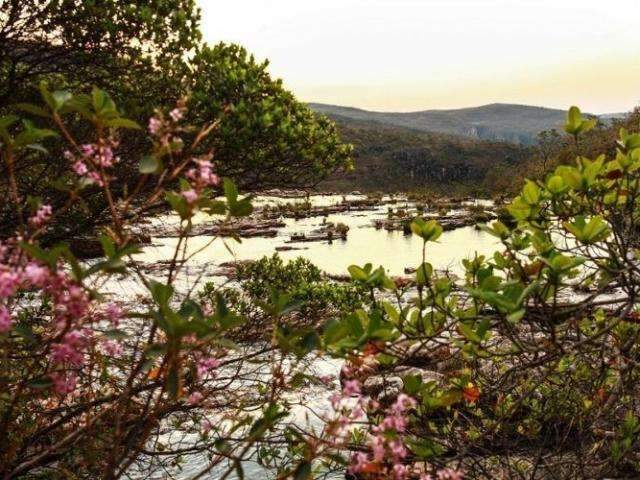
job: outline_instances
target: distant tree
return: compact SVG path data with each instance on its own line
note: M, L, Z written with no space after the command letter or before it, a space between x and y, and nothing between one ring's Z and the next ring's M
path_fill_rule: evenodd
M548 169L550 160L557 155L564 145L565 141L562 135L555 129L545 130L537 134L536 152L541 162L541 173L545 173Z

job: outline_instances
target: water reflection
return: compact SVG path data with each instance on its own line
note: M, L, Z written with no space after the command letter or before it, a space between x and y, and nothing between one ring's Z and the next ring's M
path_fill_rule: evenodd
M349 265L371 262L385 267L390 275L403 275L405 267L415 267L420 263L422 244L420 238L397 231L376 230L372 224L375 219L385 218L388 206L381 206L372 211L357 211L297 220L285 219L286 226L280 229L274 238L247 238L238 243L229 238L225 240L229 249L225 248L219 239L209 246L212 237L204 236L189 238L188 249L191 253L208 246L193 259L194 263L212 266L234 260L254 260L274 253L277 247L293 247L293 250L279 252L284 259L291 259L301 256L307 258L323 270L332 274L344 274ZM444 233L437 243L428 243L427 260L440 269L448 268L454 273L461 273L460 259L472 257L475 252L481 254L492 254L500 245L494 237L472 227L465 227ZM335 240L331 243L327 242L287 243L293 233L308 233L322 226L324 221L345 224L350 227L347 240ZM153 246L146 248L142 259L146 262L155 262L170 259L177 242L177 238L156 238ZM323 196L319 199L312 197L314 204L331 205L330 200ZM334 197L336 204L342 197ZM201 216L200 221L208 221Z

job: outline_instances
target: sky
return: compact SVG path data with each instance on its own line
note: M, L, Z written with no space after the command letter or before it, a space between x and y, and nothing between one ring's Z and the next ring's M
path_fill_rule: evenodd
M204 40L212 44L222 41L242 44L259 59L269 59L271 75L282 79L300 100L336 104L381 111L414 111L427 109L460 108L498 102L545 106L565 109L574 104L591 113L625 112L640 104L640 36L636 25L640 14L640 0L255 0L200 0Z

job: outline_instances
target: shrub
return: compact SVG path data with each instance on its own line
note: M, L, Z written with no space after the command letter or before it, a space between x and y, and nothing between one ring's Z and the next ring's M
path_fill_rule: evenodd
M378 293L371 307L328 323L323 334L329 352L345 360L342 395L333 398L334 420L326 430L327 442L353 452L349 471L363 478L410 478L436 472L442 478L494 478L620 478L640 475L640 410L638 402L640 327L637 301L640 189L640 135L621 130L615 159L578 157L574 166L561 165L540 181L528 181L507 209L514 223L495 222L485 230L500 239L503 247L492 256L475 256L464 261L465 280L458 285L423 260L416 269L417 296L412 295L387 278L383 268L350 266L353 280ZM423 258L428 256L428 244L440 236L436 222L413 223L412 231L423 239ZM572 108L566 131L578 137L594 126ZM577 295L578 287L589 294Z
M229 309L220 295L212 308L200 304L175 285L188 256L185 249L195 212L229 220L251 214L250 199L240 197L234 181L218 177L210 154L195 154L198 143L207 135L216 135L215 128L206 125L188 142L194 127L187 124L184 102L169 111L158 110L148 124L150 151L140 156L133 190L112 190L118 174L118 139L125 129L141 129L135 122L122 116L109 95L95 87L89 95L48 90L44 84L40 88L46 105L24 107L52 125L50 130L12 116L0 117L1 159L8 171L9 196L17 220L14 234L0 244L0 474L4 478L67 478L71 475L83 478L121 478L135 470L138 477L153 477L169 469L179 469L191 457L207 458L199 473L203 475L214 468L222 476L242 471L242 464L263 440L286 418L290 409L286 394L316 379L307 380L301 359L321 342L315 330L290 328L282 315L295 307L286 295L276 293L260 304L273 326L274 340L259 351L235 344L227 335L246 320ZM107 220L100 237L104 256L91 264L80 263L63 243L48 247L39 241L64 211L98 189L108 201ZM67 141L66 201L61 212L37 197L23 202L15 178L18 161L33 150L40 151L55 134ZM179 220L179 239L167 268L158 278L148 277L135 254L139 252L132 233L132 223L161 202L166 202ZM145 293L117 303L103 288L123 279ZM85 121L88 138L76 138L65 126L68 117ZM270 366L266 371L255 371L255 360ZM212 193L219 184L225 195L221 200ZM317 275L310 267L301 276ZM283 475L296 466L282 466ZM270 463L268 451L260 457Z
M236 334L238 338L247 339L263 338L270 333L269 316L260 305L266 304L275 292L286 294L292 303L299 307L287 317L291 322L301 326L317 327L319 322L334 317L338 317L361 307L368 302L368 298L363 290L352 284L341 284L327 280L320 270L308 260L301 257L285 263L277 253L270 257L265 257L254 262L238 264L236 268L236 278L239 283L238 288L219 288L211 283L207 284L199 294L204 302L214 302L217 295L223 295L231 308L239 312L248 320Z

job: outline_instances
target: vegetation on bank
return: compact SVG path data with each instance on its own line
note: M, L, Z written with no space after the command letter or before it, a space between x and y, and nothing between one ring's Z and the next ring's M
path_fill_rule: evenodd
M347 192L354 190L373 192L383 189L387 192L405 192L423 197L444 196L471 196L484 198L511 197L517 193L518 187L526 178L543 178L548 171L559 164L570 164L577 155L595 156L600 152L615 155L617 133L621 127L633 132L640 121L640 113L636 110L626 116L604 122L598 121L593 129L582 136L578 145L570 138L563 135L556 129L544 130L525 145L497 141L479 140L440 133L420 131L384 123L354 119L339 115L332 115L344 140L354 145L354 157L358 166L356 171L338 173L320 185L326 189Z

